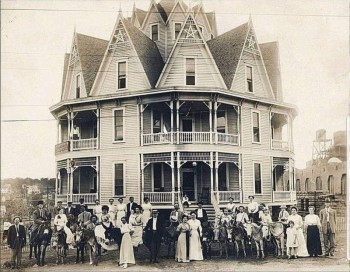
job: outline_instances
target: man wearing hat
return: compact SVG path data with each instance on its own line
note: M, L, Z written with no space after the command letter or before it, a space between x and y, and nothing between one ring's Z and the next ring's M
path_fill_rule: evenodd
M20 218L19 216L15 216L13 222L14 220L14 224L10 226L9 230L8 231L8 236L7 240L8 246L11 250L11 268L14 269L16 268L19 269L21 265L22 252L22 248L25 246L26 242L26 232L24 226L20 225Z
M179 224L180 223L182 223L182 218L184 214L183 211L180 210L178 202L174 204L174 209L170 214L170 223L171 221L176 228Z
M158 213L157 209L152 211L152 216L148 221L145 228L144 227L145 239L145 244L149 249L151 254L150 258L150 262L153 263L158 263L157 258L159 252L162 234L162 226L161 222L158 217Z
M68 215L74 215L75 217L76 211L74 207L72 207L72 203L73 202L69 201L67 206L65 210L65 213L68 219Z
M86 227L86 226L89 222L91 215L91 213L87 211L86 210L86 206L84 205L79 206L81 207L81 212L78 216L78 223L79 223L85 227Z
M286 210L287 206L286 208L286 205L281 205L280 208L281 209L279 213L278 220L279 221L283 223L287 222L289 215L289 214Z
M62 206L62 201L57 201L57 204L55 208L54 206L54 216L58 215L59 214L59 210L63 208L64 210L63 204Z
M258 202L254 201L254 196L252 195L249 196L248 197L249 201L250 201L247 206L248 210L248 216L251 221L256 223L259 219L259 213L258 215L259 207Z
M39 202L38 200L38 205L36 209L34 210L33 215L33 220L34 222L33 227L33 231L31 236L34 239L36 233L40 225L44 223L46 221L51 219L50 216L49 212L44 208L43 207L44 203L41 199Z
M325 198L325 208L320 211L320 218L323 235L324 238L325 256L329 256L329 255L333 256L334 252L334 240L336 228L337 221L336 210L332 209L331 206L331 202L329 198Z
M268 242L270 239L269 232L270 224L272 223L272 219L270 213L269 214L269 209L266 207L264 207L262 211L264 213L262 213L260 218L260 222L262 226L262 229L263 235L267 240Z
M198 207L195 211L196 217L201 223L202 227L203 225L203 223L208 221L208 218L206 210L201 206L203 206L203 202L199 201L201 202L198 202Z
M76 218L78 217L81 212L81 206L82 206L86 205L84 203L84 199L82 196L79 200L79 202L75 207L75 214Z

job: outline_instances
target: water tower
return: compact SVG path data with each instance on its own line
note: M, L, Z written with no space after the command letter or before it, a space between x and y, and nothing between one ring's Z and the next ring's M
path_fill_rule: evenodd
M320 129L316 131L316 140L313 141L313 150L312 159L315 161L317 161L325 159L329 157L331 148L332 148L332 139L327 139L326 136L326 130L324 129Z

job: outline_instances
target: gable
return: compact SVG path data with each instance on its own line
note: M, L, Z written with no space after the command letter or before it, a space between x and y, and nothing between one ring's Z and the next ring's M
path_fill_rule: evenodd
M198 25L203 27L203 35L205 39L205 40L209 40L211 36L210 35L212 31L211 32L211 27L208 21L206 14L204 10L203 5L200 5L198 9L199 10L195 12L195 17L197 24Z
M80 76L80 98L83 97L87 97L87 94L85 86L84 76L82 72L82 68L80 60L78 60L73 63L70 63L68 70L67 76L64 93L63 100L76 99L76 79L79 74Z

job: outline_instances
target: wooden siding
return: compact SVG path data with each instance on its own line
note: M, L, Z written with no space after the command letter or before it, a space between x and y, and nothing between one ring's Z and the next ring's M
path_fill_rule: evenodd
M169 16L171 16L171 20L168 22L167 29L167 33L166 50L165 59L167 59L173 47L175 42L174 35L174 23L177 22L181 22L183 25L183 23L185 19L185 15L179 5L176 5L174 12Z
M80 97L87 97L87 96L84 79L83 75L80 61L78 61L68 68L72 71L66 76L70 77L68 79L67 90L64 91L69 92L65 94L66 99L74 99L76 98L76 94L75 83L76 77L80 72L81 74L81 82Z
M177 44L171 59L168 65L164 74L159 87L182 86L185 86L185 58L195 56L196 68L196 87L222 87L219 78L219 76L214 68L215 64L209 56L208 52L203 44Z
M127 47L117 47L112 54L109 64L104 66L104 70L102 74L102 81L100 86L98 95L112 94L117 92L121 92L125 90L130 90L134 91L141 90L149 88L146 77L145 73L137 55L131 45ZM127 88L119 90L117 88L117 61L127 61L127 77L126 82Z
M231 90L238 92L245 93L264 98L273 98L272 93L268 84L266 72L263 68L263 63L261 57L249 52L243 51L242 58L239 63L234 79ZM246 81L246 74L245 69L246 65L253 67L253 93L249 93L247 90Z

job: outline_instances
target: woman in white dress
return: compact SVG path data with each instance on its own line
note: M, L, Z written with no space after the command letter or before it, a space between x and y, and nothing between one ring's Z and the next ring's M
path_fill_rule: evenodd
M108 206L109 210L108 212L110 219L109 218L110 222L114 225L112 226L116 226L116 205L114 203L114 199L112 198L110 198L109 201L110 204Z
M119 263L124 269L127 268L128 263L129 264L135 264L135 260L131 236L129 236L133 234L133 227L129 224L127 222L125 217L122 217L121 220L122 223L120 228L122 236L122 238L120 250L120 259Z
M292 207L291 210L291 215L289 215L287 222L288 223L290 222L288 221L293 221L295 225L295 229L297 230L298 250L298 257L307 257L309 256L305 240L303 233L303 221L301 216L297 214L297 209L296 207ZM289 255L289 250L287 247L287 255Z
M144 203L141 205L142 209L142 222L144 227L145 227L148 221L151 217L152 210L152 206L150 202L148 197L145 197L144 199Z
M179 233L179 235L176 248L175 259L178 262L189 262L188 257L188 244L189 238L188 236L190 231L190 227L188 223L188 217L187 215L183 215L182 219L182 223L178 224L177 230Z
M118 203L116 205L116 227L120 228L121 224L122 224L121 219L123 217L125 217L126 213L127 206L123 202L123 198L119 198L118 201Z
M188 222L190 229L189 250L189 259L192 260L203 260L202 248L200 238L202 235L202 229L200 221L196 219L196 215L195 212L191 212L191 218Z
M131 224L134 230L134 231L131 237L132 243L136 251L138 247L138 246L142 244L143 244L142 236L143 232L142 221L142 216L140 212L140 208L138 207L136 208L135 209L135 213L130 216L129 220L129 224Z
M60 208L59 210L59 214L56 215L54 219L54 224L57 231L58 231L62 228L63 228L65 233L66 233L66 243L70 245L71 244L74 242L74 237L71 230L66 226L66 225L68 221L66 216L64 213L64 208Z

